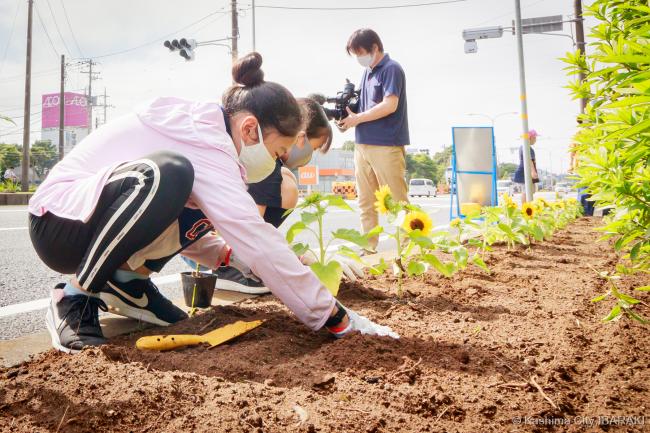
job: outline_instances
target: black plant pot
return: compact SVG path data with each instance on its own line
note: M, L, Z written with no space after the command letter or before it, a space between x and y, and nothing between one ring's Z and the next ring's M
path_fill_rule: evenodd
M199 273L197 277L194 272L181 272L181 278L185 303L189 307L208 308L211 304L217 280L217 276L213 274L203 273ZM191 304L194 295L194 305ZM196 285L196 292L194 292L194 288Z

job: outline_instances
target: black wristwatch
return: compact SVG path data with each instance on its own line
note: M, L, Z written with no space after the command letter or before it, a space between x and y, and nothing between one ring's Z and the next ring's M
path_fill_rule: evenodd
M336 302L336 306L338 307L338 311L334 316L330 316L326 322L325 323L325 327L329 328L338 326L343 320L346 314L346 311L344 307L337 301Z

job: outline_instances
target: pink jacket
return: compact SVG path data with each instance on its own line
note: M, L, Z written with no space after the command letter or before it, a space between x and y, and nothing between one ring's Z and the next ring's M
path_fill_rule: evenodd
M247 192L244 167L239 163L232 139L227 133L221 108L218 104L197 102L168 97L160 98L139 108L135 113L124 116L96 130L75 147L73 151L55 166L29 202L29 212L37 217L49 212L61 217L87 222L93 213L103 187L111 172L121 163L137 159L154 152L164 150L176 152L188 158L193 164L195 175L193 190L186 206L200 208L210 220L218 232L237 254L280 300L288 306L304 324L314 330L322 328L336 301L313 273L298 260L279 231L263 221L253 200ZM212 262L221 252L199 247L193 249L191 256L199 262ZM221 244L215 244L214 248L223 248ZM209 256L201 261L201 254Z

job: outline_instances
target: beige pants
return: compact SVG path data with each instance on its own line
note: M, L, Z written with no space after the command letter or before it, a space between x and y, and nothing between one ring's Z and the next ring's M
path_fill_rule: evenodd
M376 199L374 194L382 185L388 185L395 201L408 202L408 195L405 177L405 146L388 146L355 144L355 173L361 213L361 221L364 233L369 231L378 224L378 214L374 205ZM376 236L371 242L373 249L377 246L378 240Z

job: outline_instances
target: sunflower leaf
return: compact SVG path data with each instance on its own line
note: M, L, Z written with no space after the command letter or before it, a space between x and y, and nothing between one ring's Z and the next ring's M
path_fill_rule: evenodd
M324 265L318 262L311 264L310 267L314 273L333 296L337 296L343 273L341 266L337 261L333 260Z
M295 223L288 229L286 236L287 242L292 243L295 238L295 236L307 228L307 226L301 221L299 221Z
M368 237L363 235L355 229L348 229L342 228L332 232L333 238L339 239L351 242L363 248L367 248L369 246L369 242Z

